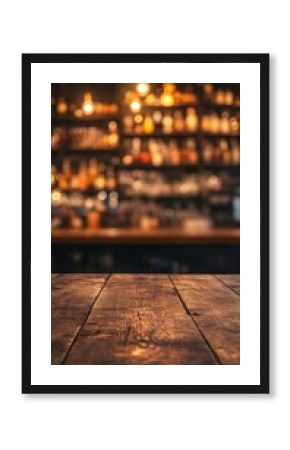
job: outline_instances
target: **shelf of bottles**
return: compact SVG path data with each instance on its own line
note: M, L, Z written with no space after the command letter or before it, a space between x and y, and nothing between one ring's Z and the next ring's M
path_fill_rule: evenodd
M69 102L61 96L52 99L52 172L51 176L52 192L52 228L96 229L102 227L139 228L145 230L164 228L204 229L216 226L239 226L239 174L240 148L239 85L187 84L153 84L141 83L136 85L120 85L118 97L110 102L96 101L91 92L83 92L81 103Z

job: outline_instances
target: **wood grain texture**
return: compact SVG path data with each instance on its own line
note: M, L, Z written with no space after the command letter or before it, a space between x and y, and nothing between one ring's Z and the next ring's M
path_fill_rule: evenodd
M85 276L81 274L52 274L52 280L51 325L51 360L52 364L62 364L67 353L81 327L86 319L96 297L104 284L107 277L106 275L91 275L89 274Z
M238 276L186 275L126 274L103 275L93 274L52 274L52 364L88 365L93 364L195 364L239 364L239 315Z
M193 321L186 311L167 275L123 275L115 275L111 276L94 305L88 318L78 337L65 360L65 364L218 364L218 362Z
M238 277L229 275L222 280L211 275L172 275L171 279L187 310L200 330L206 341L217 356L221 364L240 364L240 323L239 316L240 306L238 293L234 292L230 285L237 287Z

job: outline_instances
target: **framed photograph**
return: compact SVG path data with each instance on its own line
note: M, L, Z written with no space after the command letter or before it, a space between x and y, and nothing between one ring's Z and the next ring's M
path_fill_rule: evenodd
M22 393L247 393L269 393L269 54L22 54L22 206L22 273Z

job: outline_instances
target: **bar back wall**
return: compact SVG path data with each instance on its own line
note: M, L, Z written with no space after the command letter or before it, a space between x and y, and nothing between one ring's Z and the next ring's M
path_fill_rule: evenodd
M51 184L52 272L107 272L170 273L238 273L240 268L240 92L238 84L157 84L142 83L138 84L52 84L51 107Z

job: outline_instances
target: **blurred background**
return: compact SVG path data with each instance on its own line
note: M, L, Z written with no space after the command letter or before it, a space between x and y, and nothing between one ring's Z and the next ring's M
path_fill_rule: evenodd
M240 266L239 233L240 213L240 93L238 84L157 84L142 83L138 84L52 84L51 140L52 272L97 272L238 273Z

